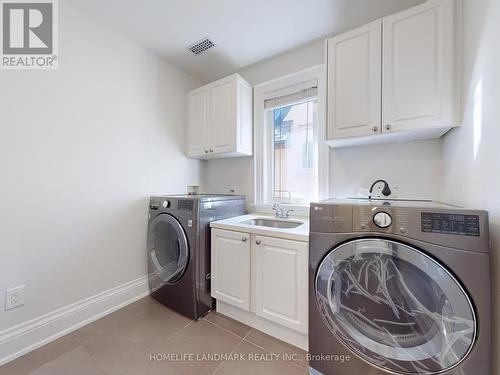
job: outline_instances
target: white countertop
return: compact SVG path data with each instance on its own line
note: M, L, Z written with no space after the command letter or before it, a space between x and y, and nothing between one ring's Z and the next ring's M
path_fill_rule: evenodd
M288 219L280 219L271 215L261 214L250 214L241 216L211 222L210 227L227 230L255 234L265 236L308 242L309 240L309 219L305 217L291 217ZM253 219L257 219L262 218L283 221L291 221L302 222L303 224L293 228L277 228L247 224L243 224L242 222Z

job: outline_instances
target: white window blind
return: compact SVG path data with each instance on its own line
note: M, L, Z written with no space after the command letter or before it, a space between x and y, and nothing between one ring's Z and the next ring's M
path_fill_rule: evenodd
M265 110L268 110L290 104L303 101L309 98L316 97L318 94L318 87L317 80L313 80L289 87L269 94L267 98L265 98L264 102L264 106Z

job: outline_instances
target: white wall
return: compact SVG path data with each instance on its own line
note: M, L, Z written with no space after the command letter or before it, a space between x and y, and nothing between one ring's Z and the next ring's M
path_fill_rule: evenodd
M253 85L266 82L278 77L284 76L323 63L324 49L324 40L318 40L288 52L263 61L248 67L238 73Z
M186 183L198 183L200 162L186 159L183 153L185 141L185 92L200 84L184 73L107 29L82 13L66 1L60 1L60 54L59 71L0 71L0 330L25 321L147 274L145 249L148 195L185 192ZM26 283L26 306L4 313L4 289Z
M500 2L496 0L464 0L463 19L463 101L462 106L463 126L446 135L444 143L445 196L447 200L470 207L488 210L490 215L490 232L492 243L492 261L494 316L493 322L494 334L492 353L494 364L493 374L500 374L500 356L494 354L500 351L500 277L498 273L500 266L500 199L500 113L499 109L500 87L500 50L498 46L498 36L500 32Z
M442 173L442 140L434 140L375 146L363 146L329 151L330 165L330 197L342 197L356 195L359 188L368 188L373 181L379 178L387 178L389 182L400 185L399 195L403 197L437 199L441 199ZM285 54L252 66L239 73L253 85L261 83L320 64L324 63L324 41L318 41ZM237 193L246 194L250 203L254 201L253 173L253 158L236 158L223 160L211 160L206 163L206 172L204 180L204 190L212 192L227 192L234 187Z
M398 195L405 198L428 199L441 200L442 162L442 139L399 143L388 145L380 145L346 148L331 150L330 155L331 172L330 176L331 196L336 197L357 196L359 188L369 189L370 185L377 179L382 178L391 183L400 185Z

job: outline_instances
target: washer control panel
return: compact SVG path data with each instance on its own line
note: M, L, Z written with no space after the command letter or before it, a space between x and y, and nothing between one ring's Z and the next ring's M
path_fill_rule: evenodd
M157 210L159 207L159 201L158 199L154 197L150 197L149 209L150 208L152 210Z
M171 202L168 200L161 197L150 197L149 206L150 210L157 210L162 208L165 209L171 207Z
M377 212L373 217L373 221L376 226L380 228L385 228L389 227L392 223L392 217L386 212L380 211L382 212Z

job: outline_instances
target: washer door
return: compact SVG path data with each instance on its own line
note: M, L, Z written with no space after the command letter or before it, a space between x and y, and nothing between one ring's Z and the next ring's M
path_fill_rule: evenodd
M344 345L364 360L380 368L402 374L434 374L445 371L457 365L468 355L475 341L477 326L474 309L469 298L463 288L445 267L417 249L391 240L373 239L362 239L348 242L333 249L320 264L315 281L316 301L328 327Z
M187 266L189 257L189 248L186 236L182 227L178 220L168 214L161 214L150 223L148 237L148 251L152 265L154 266L155 272L162 281L166 283L172 284L178 281L182 276Z

